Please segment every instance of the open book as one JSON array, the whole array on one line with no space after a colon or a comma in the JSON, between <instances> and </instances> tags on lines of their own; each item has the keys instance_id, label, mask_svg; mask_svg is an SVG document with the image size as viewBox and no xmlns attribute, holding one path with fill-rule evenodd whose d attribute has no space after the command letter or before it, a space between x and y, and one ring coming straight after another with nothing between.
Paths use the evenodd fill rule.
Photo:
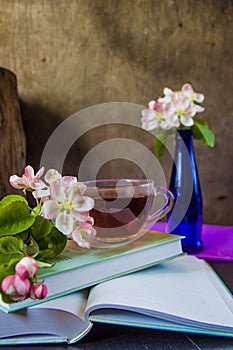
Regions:
<instances>
[{"instance_id":1,"label":"open book","mask_svg":"<svg viewBox=\"0 0 233 350\"><path fill-rule=\"evenodd\" d=\"M85 249L80 248L73 241L69 241L66 248L63 253L56 258L46 262L55 263L54 267L41 269L39 273L40 280L44 280L48 288L48 296L42 300L37 300L27 299L23 301L11 304L7 304L0 300L0 309L6 312L11 312L34 305L38 304L63 295L92 286L103 281L151 266L163 261L168 260L183 254L181 243L181 236L152 231L148 231L145 235L131 244L112 249L95 249L97 248Z\"/></svg>"},{"instance_id":2,"label":"open book","mask_svg":"<svg viewBox=\"0 0 233 350\"><path fill-rule=\"evenodd\" d=\"M72 343L82 338L90 329L95 322L115 324L166 330L219 335L233 337L233 299L229 292L209 265L193 256L182 256L147 269L102 283L89 290L79 291L60 298L51 300L39 305L8 314L0 311L0 344L24 344L65 342Z\"/></svg>"}]
</instances>

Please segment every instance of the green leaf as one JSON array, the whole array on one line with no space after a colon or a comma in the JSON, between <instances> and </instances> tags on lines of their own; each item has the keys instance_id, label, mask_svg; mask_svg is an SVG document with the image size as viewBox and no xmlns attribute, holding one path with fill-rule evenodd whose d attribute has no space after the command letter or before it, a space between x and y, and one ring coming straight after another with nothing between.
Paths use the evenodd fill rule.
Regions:
<instances>
[{"instance_id":1,"label":"green leaf","mask_svg":"<svg viewBox=\"0 0 233 350\"><path fill-rule=\"evenodd\" d=\"M194 124L192 127L192 134L194 139L198 140L202 140L203 136L198 127Z\"/></svg>"},{"instance_id":2,"label":"green leaf","mask_svg":"<svg viewBox=\"0 0 233 350\"><path fill-rule=\"evenodd\" d=\"M154 148L155 154L159 161L161 161L164 155L166 149L169 143L174 143L175 138L175 129L173 128L168 130L159 129L156 134L155 137L154 144Z\"/></svg>"},{"instance_id":3,"label":"green leaf","mask_svg":"<svg viewBox=\"0 0 233 350\"><path fill-rule=\"evenodd\" d=\"M27 242L30 236L30 229L28 229L24 231L19 233L19 234L16 235L16 237L19 237L23 242Z\"/></svg>"},{"instance_id":4,"label":"green leaf","mask_svg":"<svg viewBox=\"0 0 233 350\"><path fill-rule=\"evenodd\" d=\"M167 132L166 132L161 129L156 133L156 135L154 141L154 148L155 154L158 160L161 161L164 155L165 151L165 145L167 138Z\"/></svg>"},{"instance_id":5,"label":"green leaf","mask_svg":"<svg viewBox=\"0 0 233 350\"><path fill-rule=\"evenodd\" d=\"M54 266L55 264L56 263L51 263L43 261L37 260L36 261L36 262L39 268L50 268Z\"/></svg>"},{"instance_id":6,"label":"green leaf","mask_svg":"<svg viewBox=\"0 0 233 350\"><path fill-rule=\"evenodd\" d=\"M49 235L48 235L41 239L37 242L39 246L40 251L37 257L38 258L53 258L60 254L64 249L66 245L67 241L67 236L63 235L56 227L53 227Z\"/></svg>"},{"instance_id":7,"label":"green leaf","mask_svg":"<svg viewBox=\"0 0 233 350\"><path fill-rule=\"evenodd\" d=\"M21 239L17 237L13 236L6 236L0 238L0 265L1 263L1 258L2 254L12 253L16 252L23 251L24 247L24 245Z\"/></svg>"},{"instance_id":8,"label":"green leaf","mask_svg":"<svg viewBox=\"0 0 233 350\"><path fill-rule=\"evenodd\" d=\"M10 236L8 236L0 238L0 284L5 277L9 275L14 275L15 273L15 264L22 259L24 255L22 251L22 245L23 247L22 241L18 238ZM7 297L3 300L8 303L11 302Z\"/></svg>"},{"instance_id":9,"label":"green leaf","mask_svg":"<svg viewBox=\"0 0 233 350\"><path fill-rule=\"evenodd\" d=\"M41 209L41 205L38 205L32 209L32 215L36 217L36 216L40 215Z\"/></svg>"},{"instance_id":10,"label":"green leaf","mask_svg":"<svg viewBox=\"0 0 233 350\"><path fill-rule=\"evenodd\" d=\"M163 143L157 138L155 138L154 143L154 148L155 154L158 160L161 161L164 155L165 151L165 147Z\"/></svg>"},{"instance_id":11,"label":"green leaf","mask_svg":"<svg viewBox=\"0 0 233 350\"><path fill-rule=\"evenodd\" d=\"M35 240L38 240L48 235L51 231L51 230L54 226L50 221L46 219L41 216L37 216L34 223L32 227L32 234Z\"/></svg>"},{"instance_id":12,"label":"green leaf","mask_svg":"<svg viewBox=\"0 0 233 350\"><path fill-rule=\"evenodd\" d=\"M10 204L17 201L21 201L27 204L27 202L25 198L19 195L17 195L11 194L13 195L8 195L3 198L0 202L0 208L1 208Z\"/></svg>"},{"instance_id":13,"label":"green leaf","mask_svg":"<svg viewBox=\"0 0 233 350\"><path fill-rule=\"evenodd\" d=\"M13 301L7 294L2 293L1 297L2 297L3 302L7 304L12 304L16 302L17 301Z\"/></svg>"},{"instance_id":14,"label":"green leaf","mask_svg":"<svg viewBox=\"0 0 233 350\"><path fill-rule=\"evenodd\" d=\"M12 252L10 253L1 254L0 257L0 281L2 277L4 274L4 277L11 274L15 274L15 270L14 269L17 262L21 260L24 256L25 255L21 252Z\"/></svg>"},{"instance_id":15,"label":"green leaf","mask_svg":"<svg viewBox=\"0 0 233 350\"><path fill-rule=\"evenodd\" d=\"M193 137L203 141L204 144L206 144L211 147L214 147L215 141L215 137L212 131L210 130L208 125L204 119L200 118L194 118L195 128L193 128Z\"/></svg>"},{"instance_id":16,"label":"green leaf","mask_svg":"<svg viewBox=\"0 0 233 350\"><path fill-rule=\"evenodd\" d=\"M39 246L35 239L32 237L30 237L30 244L26 245L26 254L34 258L39 254L39 249L40 251Z\"/></svg>"},{"instance_id":17,"label":"green leaf","mask_svg":"<svg viewBox=\"0 0 233 350\"><path fill-rule=\"evenodd\" d=\"M28 205L28 204L23 201L19 200L21 201L15 201L7 205L0 208L0 236L13 235L17 234L26 230L30 227L31 227L35 220L35 218L34 217L30 215L30 209Z\"/></svg>"}]
</instances>

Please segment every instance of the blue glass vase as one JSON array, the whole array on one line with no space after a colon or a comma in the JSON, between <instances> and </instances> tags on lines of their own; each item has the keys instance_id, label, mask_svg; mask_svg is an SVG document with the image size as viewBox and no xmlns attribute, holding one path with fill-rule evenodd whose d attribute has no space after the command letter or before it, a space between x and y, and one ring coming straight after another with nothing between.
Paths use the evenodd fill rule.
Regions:
<instances>
[{"instance_id":1,"label":"blue glass vase","mask_svg":"<svg viewBox=\"0 0 233 350\"><path fill-rule=\"evenodd\" d=\"M172 233L184 236L186 237L182 241L182 247L184 252L191 253L195 253L202 250L202 244L201 237L202 233L203 215L202 197L197 168L194 152L192 135L192 131L187 129L188 130L178 130L176 136L176 145L169 189L173 194L175 198L175 202L173 210L169 213L168 218L167 230Z\"/></svg>"}]
</instances>

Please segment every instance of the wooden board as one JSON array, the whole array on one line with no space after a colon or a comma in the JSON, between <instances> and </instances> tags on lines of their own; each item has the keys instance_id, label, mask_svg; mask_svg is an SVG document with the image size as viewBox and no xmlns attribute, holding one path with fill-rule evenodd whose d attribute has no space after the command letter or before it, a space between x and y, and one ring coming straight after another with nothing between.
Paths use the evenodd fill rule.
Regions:
<instances>
[{"instance_id":1,"label":"wooden board","mask_svg":"<svg viewBox=\"0 0 233 350\"><path fill-rule=\"evenodd\" d=\"M21 175L26 161L26 144L24 131L22 123L20 108L17 89L17 80L15 74L6 69L0 68L0 198L7 194L16 191L9 184L9 176L14 174Z\"/></svg>"}]
</instances>

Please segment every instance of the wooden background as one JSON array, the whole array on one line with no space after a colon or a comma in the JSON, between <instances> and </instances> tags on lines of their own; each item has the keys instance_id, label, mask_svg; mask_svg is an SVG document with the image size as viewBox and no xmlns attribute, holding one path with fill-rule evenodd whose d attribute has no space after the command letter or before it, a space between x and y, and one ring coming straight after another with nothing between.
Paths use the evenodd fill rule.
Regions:
<instances>
[{"instance_id":1,"label":"wooden background","mask_svg":"<svg viewBox=\"0 0 233 350\"><path fill-rule=\"evenodd\" d=\"M27 162L38 168L43 149L50 135L58 125L72 114L89 106L106 102L123 101L143 105L162 94L163 87L167 86L176 89L186 82L191 82L196 90L204 93L206 97L205 104L206 110L204 114L216 136L216 147L212 149L202 148L199 144L195 144L196 154L204 200L204 214L206 223L221 224L233 224L232 206L233 190L232 182L233 176L232 153L233 109L232 101L233 81L232 68L233 46L233 4L231 0L89 0L0 0L0 66L9 69L17 75L23 122L27 140ZM137 129L132 130L123 125L119 127L98 128L84 135L76 142L73 153L76 157L75 172L86 151L105 139L119 136L137 140L151 150L153 149L153 138ZM139 176L140 169L131 162L122 160L120 164L116 161L110 162L100 170L100 176ZM167 179L170 174L170 167L165 160L164 169ZM67 171L73 169L71 160L67 165Z\"/></svg>"}]
</instances>

